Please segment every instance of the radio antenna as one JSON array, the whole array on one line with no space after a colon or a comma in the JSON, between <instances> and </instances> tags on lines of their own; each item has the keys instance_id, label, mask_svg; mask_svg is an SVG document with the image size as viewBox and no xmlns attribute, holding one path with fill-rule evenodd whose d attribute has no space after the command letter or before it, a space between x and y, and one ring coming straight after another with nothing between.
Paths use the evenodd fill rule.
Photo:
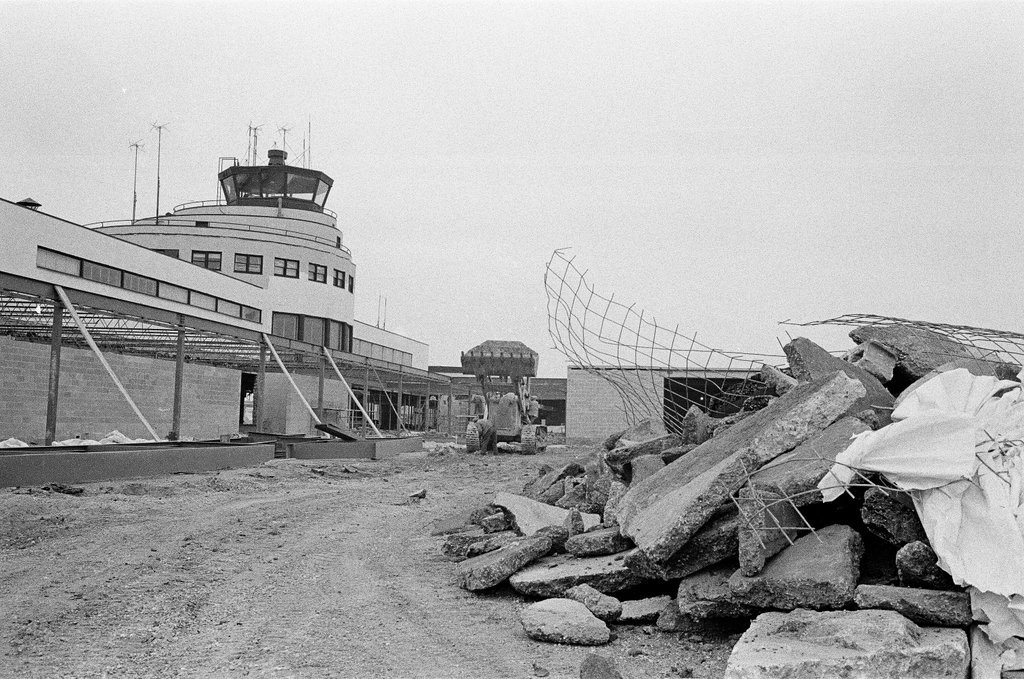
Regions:
<instances>
[{"instance_id":1,"label":"radio antenna","mask_svg":"<svg viewBox=\"0 0 1024 679\"><path fill-rule=\"evenodd\" d=\"M133 185L133 200L132 223L134 224L136 220L137 194L137 179L138 157L139 150L143 147L141 140L129 143L129 148L134 148L134 162Z\"/></svg>"},{"instance_id":2,"label":"radio antenna","mask_svg":"<svg viewBox=\"0 0 1024 679\"><path fill-rule=\"evenodd\" d=\"M282 135L282 150L287 151L286 137L288 132L293 128L287 126L286 124L278 128L278 130Z\"/></svg>"},{"instance_id":3,"label":"radio antenna","mask_svg":"<svg viewBox=\"0 0 1024 679\"><path fill-rule=\"evenodd\" d=\"M158 151L157 174L156 203L156 223L159 223L160 211L159 205L160 199L160 176L161 158L162 136L162 130L169 126L166 123L162 124L153 123L151 129L157 130L158 134Z\"/></svg>"}]
</instances>

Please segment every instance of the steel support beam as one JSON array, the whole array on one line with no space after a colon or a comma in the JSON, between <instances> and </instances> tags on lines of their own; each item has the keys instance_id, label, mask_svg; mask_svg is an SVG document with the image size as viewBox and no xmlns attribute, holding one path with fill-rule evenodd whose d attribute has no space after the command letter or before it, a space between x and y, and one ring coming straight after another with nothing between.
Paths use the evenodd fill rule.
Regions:
<instances>
[{"instance_id":1,"label":"steel support beam","mask_svg":"<svg viewBox=\"0 0 1024 679\"><path fill-rule=\"evenodd\" d=\"M63 320L63 306L58 300L53 303L53 313L47 403L44 445L51 446L56 436L56 428L58 405L59 383Z\"/></svg>"},{"instance_id":2,"label":"steel support beam","mask_svg":"<svg viewBox=\"0 0 1024 679\"><path fill-rule=\"evenodd\" d=\"M267 356L266 345L261 336L260 342L259 361L254 398L253 419L253 424L257 431L262 430L262 419L264 408L264 399L266 395L266 360Z\"/></svg>"},{"instance_id":3,"label":"steel support beam","mask_svg":"<svg viewBox=\"0 0 1024 679\"><path fill-rule=\"evenodd\" d=\"M179 328L177 332L175 369L174 378L172 416L172 427L168 437L169 440L179 440L180 436L182 402L183 392L184 354L185 336L185 332L184 328Z\"/></svg>"}]
</instances>

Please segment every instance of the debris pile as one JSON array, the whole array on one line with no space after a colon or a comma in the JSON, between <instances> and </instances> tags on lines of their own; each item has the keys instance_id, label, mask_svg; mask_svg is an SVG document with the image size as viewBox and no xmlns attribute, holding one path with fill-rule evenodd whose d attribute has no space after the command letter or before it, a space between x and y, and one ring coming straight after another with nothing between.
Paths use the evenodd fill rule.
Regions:
<instances>
[{"instance_id":1,"label":"debris pile","mask_svg":"<svg viewBox=\"0 0 1024 679\"><path fill-rule=\"evenodd\" d=\"M1016 366L920 327L895 325L854 329L855 347L840 359L803 337L785 346L788 367L765 366L759 380L774 396L748 400L746 410L716 419L694 407L668 432L651 421L608 439L602 452L555 469L546 468L517 495L499 494L491 505L452 519L435 533L446 535L442 552L457 563L459 585L474 592L507 583L523 596L542 600L523 611L524 630L534 638L562 643L601 644L614 637L608 625L655 622L660 630L678 632L727 623L750 625L731 655L726 677L841 676L966 677L974 663L974 676L987 678L1024 668L1024 399Z\"/></svg>"}]
</instances>

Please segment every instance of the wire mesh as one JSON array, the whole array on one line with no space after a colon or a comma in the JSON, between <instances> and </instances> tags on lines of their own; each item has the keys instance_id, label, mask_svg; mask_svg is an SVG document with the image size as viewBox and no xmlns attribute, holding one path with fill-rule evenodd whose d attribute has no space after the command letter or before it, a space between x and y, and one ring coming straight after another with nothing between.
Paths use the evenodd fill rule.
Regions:
<instances>
[{"instance_id":1,"label":"wire mesh","mask_svg":"<svg viewBox=\"0 0 1024 679\"><path fill-rule=\"evenodd\" d=\"M659 324L655 317L633 303L628 304L598 293L587 280L588 271L581 270L565 249L555 250L546 266L544 281L547 299L549 333L554 345L567 359L571 367L583 370L607 381L619 397L621 411L627 424L633 425L646 418L662 421L669 432L681 430L686 413L694 405L709 414L721 416L740 411L757 409L767 403L768 388L760 378L761 365L784 363L782 356L723 351L699 342L695 334L682 332L678 327Z\"/></svg>"}]
</instances>

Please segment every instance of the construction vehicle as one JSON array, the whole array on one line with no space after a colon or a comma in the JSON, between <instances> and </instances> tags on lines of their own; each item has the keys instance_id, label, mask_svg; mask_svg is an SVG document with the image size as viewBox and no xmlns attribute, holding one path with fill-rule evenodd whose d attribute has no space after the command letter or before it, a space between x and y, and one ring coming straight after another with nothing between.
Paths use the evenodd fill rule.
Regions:
<instances>
[{"instance_id":1,"label":"construction vehicle","mask_svg":"<svg viewBox=\"0 0 1024 679\"><path fill-rule=\"evenodd\" d=\"M538 354L521 342L489 340L460 355L463 374L473 374L478 378L483 394L483 421L471 421L467 424L466 437L467 452L474 452L481 449L492 450L498 442L519 443L524 453L533 454L546 447L547 427L533 423L538 414L538 403L530 394L530 378L536 377L539 358Z\"/></svg>"}]
</instances>

